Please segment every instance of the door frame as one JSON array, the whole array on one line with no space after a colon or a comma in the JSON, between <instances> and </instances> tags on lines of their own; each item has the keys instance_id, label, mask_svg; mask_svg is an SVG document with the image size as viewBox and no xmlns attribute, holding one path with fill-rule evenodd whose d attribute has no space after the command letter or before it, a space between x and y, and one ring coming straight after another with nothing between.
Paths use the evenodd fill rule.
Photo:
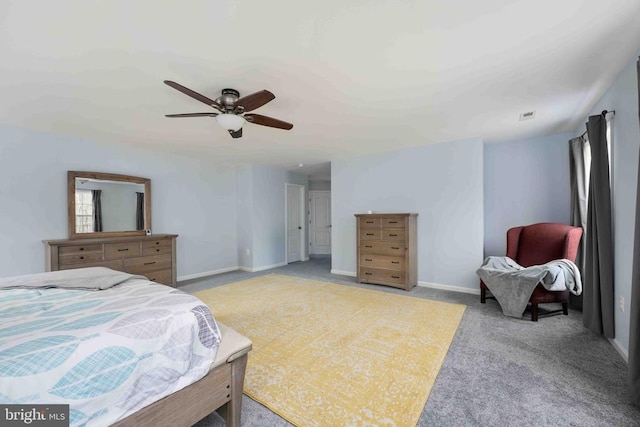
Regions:
<instances>
[{"instance_id":1,"label":"door frame","mask_svg":"<svg viewBox=\"0 0 640 427\"><path fill-rule=\"evenodd\" d=\"M331 201L331 190L309 190L309 253L311 256L312 240L313 222L312 222L314 218L313 215L312 203L311 202L314 194L328 194ZM329 222L331 222L331 211L329 214ZM330 244L329 255L331 254L331 246ZM330 236L332 231L333 230L329 230ZM320 255L328 255L326 254L317 254Z\"/></svg>"},{"instance_id":2,"label":"door frame","mask_svg":"<svg viewBox=\"0 0 640 427\"><path fill-rule=\"evenodd\" d=\"M285 223L284 231L285 239L284 251L285 255L285 263L289 264L288 253L288 197L289 191L299 191L299 200L300 230L299 255L300 261L306 261L305 254L306 235L305 216L306 218L305 209L305 186L303 185L289 183L285 183L285 199L284 203Z\"/></svg>"}]
</instances>

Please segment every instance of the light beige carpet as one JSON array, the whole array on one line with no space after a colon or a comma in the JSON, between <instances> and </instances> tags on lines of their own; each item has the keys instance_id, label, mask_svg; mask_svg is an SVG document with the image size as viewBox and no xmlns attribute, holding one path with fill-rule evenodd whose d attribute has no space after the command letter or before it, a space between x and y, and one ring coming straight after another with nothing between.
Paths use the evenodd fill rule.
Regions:
<instances>
[{"instance_id":1,"label":"light beige carpet","mask_svg":"<svg viewBox=\"0 0 640 427\"><path fill-rule=\"evenodd\" d=\"M244 393L297 426L415 426L428 397L465 309L464 305L445 303L287 276L271 274L195 293L211 308L216 319L232 327L252 340L253 348L249 355Z\"/></svg>"}]
</instances>

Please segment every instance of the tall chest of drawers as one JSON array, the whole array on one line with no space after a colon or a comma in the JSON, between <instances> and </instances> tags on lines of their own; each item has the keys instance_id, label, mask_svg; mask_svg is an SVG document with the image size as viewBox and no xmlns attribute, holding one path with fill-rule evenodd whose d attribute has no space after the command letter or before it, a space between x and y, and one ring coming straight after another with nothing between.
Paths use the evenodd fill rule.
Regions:
<instances>
[{"instance_id":1,"label":"tall chest of drawers","mask_svg":"<svg viewBox=\"0 0 640 427\"><path fill-rule=\"evenodd\" d=\"M44 241L45 247L45 271L52 271L101 266L133 274L144 275L152 281L171 286L176 286L177 282L176 259L176 241L177 235L160 234L149 236L121 237L86 239L52 240Z\"/></svg>"},{"instance_id":2,"label":"tall chest of drawers","mask_svg":"<svg viewBox=\"0 0 640 427\"><path fill-rule=\"evenodd\" d=\"M381 284L409 290L417 284L417 213L391 213L389 214L356 214L357 226L357 282L364 283Z\"/></svg>"}]
</instances>

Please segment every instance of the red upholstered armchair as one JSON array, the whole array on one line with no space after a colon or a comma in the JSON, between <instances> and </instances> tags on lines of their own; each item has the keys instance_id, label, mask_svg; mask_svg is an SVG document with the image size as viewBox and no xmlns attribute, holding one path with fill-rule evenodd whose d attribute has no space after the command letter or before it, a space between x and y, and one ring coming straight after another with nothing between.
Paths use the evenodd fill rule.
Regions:
<instances>
[{"instance_id":1,"label":"red upholstered armchair","mask_svg":"<svg viewBox=\"0 0 640 427\"><path fill-rule=\"evenodd\" d=\"M512 259L524 267L543 264L555 260L564 258L575 262L579 243L583 232L582 228L556 223L540 223L512 228L507 231L507 251L506 256ZM569 291L548 291L539 283L535 288L529 300L531 307L531 321L538 321L538 304L551 303L562 303L562 310L547 311L546 314L557 313L562 311L564 315L568 315ZM488 288L481 280L480 284L481 294L481 303L485 303L487 296Z\"/></svg>"}]
</instances>

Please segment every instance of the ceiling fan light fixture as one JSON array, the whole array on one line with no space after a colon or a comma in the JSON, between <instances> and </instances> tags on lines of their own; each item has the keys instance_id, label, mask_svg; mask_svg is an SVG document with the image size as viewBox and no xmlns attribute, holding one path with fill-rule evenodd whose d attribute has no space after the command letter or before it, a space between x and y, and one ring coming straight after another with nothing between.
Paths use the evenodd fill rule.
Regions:
<instances>
[{"instance_id":1,"label":"ceiling fan light fixture","mask_svg":"<svg viewBox=\"0 0 640 427\"><path fill-rule=\"evenodd\" d=\"M235 132L241 129L246 122L246 120L241 116L234 114L224 113L226 114L219 114L215 117L218 122L224 129Z\"/></svg>"}]
</instances>

